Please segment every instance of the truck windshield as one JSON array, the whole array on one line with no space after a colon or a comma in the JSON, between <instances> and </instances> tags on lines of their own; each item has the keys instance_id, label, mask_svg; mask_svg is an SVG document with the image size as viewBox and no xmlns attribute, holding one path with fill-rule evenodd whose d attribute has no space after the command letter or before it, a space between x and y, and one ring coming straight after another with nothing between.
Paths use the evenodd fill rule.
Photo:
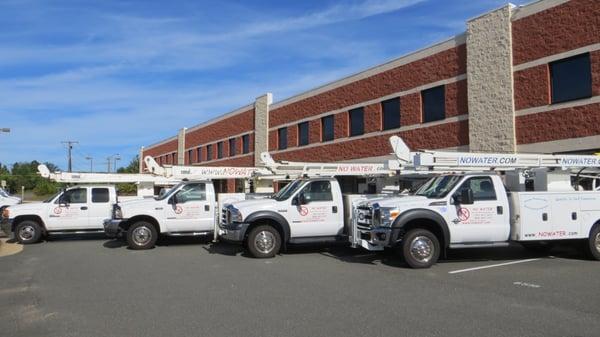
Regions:
<instances>
[{"instance_id":1,"label":"truck windshield","mask_svg":"<svg viewBox=\"0 0 600 337\"><path fill-rule=\"evenodd\" d=\"M63 190L60 191L54 194L50 197L47 199L42 202L44 203L48 203L52 202L55 198L63 192L65 191Z\"/></svg>"},{"instance_id":2,"label":"truck windshield","mask_svg":"<svg viewBox=\"0 0 600 337\"><path fill-rule=\"evenodd\" d=\"M424 196L428 198L441 198L446 196L454 187L460 180L463 177L459 175L446 175L432 178L420 187L415 193L415 195Z\"/></svg>"},{"instance_id":3,"label":"truck windshield","mask_svg":"<svg viewBox=\"0 0 600 337\"><path fill-rule=\"evenodd\" d=\"M287 199L299 188L303 181L304 180L298 179L288 184L273 196L273 200L274 199L278 201L282 201Z\"/></svg>"},{"instance_id":4,"label":"truck windshield","mask_svg":"<svg viewBox=\"0 0 600 337\"><path fill-rule=\"evenodd\" d=\"M168 190L154 199L158 201L163 200L169 197L173 194L174 191L178 190L179 187L185 184L186 183L182 182Z\"/></svg>"}]
</instances>

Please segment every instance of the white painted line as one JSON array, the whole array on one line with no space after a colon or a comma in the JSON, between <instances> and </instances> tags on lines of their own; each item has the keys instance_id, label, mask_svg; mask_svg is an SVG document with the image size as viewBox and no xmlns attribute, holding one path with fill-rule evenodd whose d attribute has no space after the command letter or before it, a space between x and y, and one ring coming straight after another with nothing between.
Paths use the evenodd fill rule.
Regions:
<instances>
[{"instance_id":1,"label":"white painted line","mask_svg":"<svg viewBox=\"0 0 600 337\"><path fill-rule=\"evenodd\" d=\"M453 274L472 271L483 269L491 268L509 265L516 264L541 260L540 258L533 258L535 259L531 259L521 260L509 262L497 264L483 266L464 269L460 270L450 271L449 274Z\"/></svg>"}]
</instances>

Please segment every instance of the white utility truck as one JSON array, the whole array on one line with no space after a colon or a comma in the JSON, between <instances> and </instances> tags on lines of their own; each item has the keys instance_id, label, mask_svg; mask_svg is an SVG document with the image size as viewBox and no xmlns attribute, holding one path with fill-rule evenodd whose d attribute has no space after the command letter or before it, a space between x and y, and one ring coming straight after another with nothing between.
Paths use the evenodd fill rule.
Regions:
<instances>
[{"instance_id":1,"label":"white utility truck","mask_svg":"<svg viewBox=\"0 0 600 337\"><path fill-rule=\"evenodd\" d=\"M213 179L249 179L261 174L261 169L250 167L211 167L189 166L169 166L161 167L150 157L145 157L145 162L150 172L160 176L182 180L180 183L158 198L120 202L114 205L112 216L104 221L104 228L107 235L111 237L115 237L124 235L130 248L139 250L153 248L159 235L176 236L204 236L212 234L216 225L218 205ZM233 196L244 199L246 195L234 192Z\"/></svg>"},{"instance_id":2,"label":"white utility truck","mask_svg":"<svg viewBox=\"0 0 600 337\"><path fill-rule=\"evenodd\" d=\"M12 196L2 188L0 188L0 215L2 210L2 209L8 206L15 205L21 203L21 199L19 197L13 196Z\"/></svg>"},{"instance_id":3,"label":"white utility truck","mask_svg":"<svg viewBox=\"0 0 600 337\"><path fill-rule=\"evenodd\" d=\"M240 201L231 203L222 207L219 235L225 241L242 243L254 257L272 257L288 244L339 242L348 242L352 232L352 215L353 203L379 196L375 194L352 194L344 195L338 179L349 176L375 178L379 180L375 192L399 192L399 183L393 163L381 164L359 163L325 163L275 162L267 153L263 153L260 160L275 176L298 177L268 199Z\"/></svg>"},{"instance_id":4,"label":"white utility truck","mask_svg":"<svg viewBox=\"0 0 600 337\"><path fill-rule=\"evenodd\" d=\"M172 186L180 181L156 176L149 174L89 173L77 173L57 172L51 173L45 165L39 165L38 170L41 176L57 182L76 185L60 191L43 202L19 204L2 209L2 230L7 234L13 236L22 244L36 243L47 235L60 234L75 234L104 233L103 221L111 216L112 205L116 203L118 198L114 183L136 183L138 187L138 196L133 198L139 199L152 196L155 184L162 186Z\"/></svg>"},{"instance_id":5,"label":"white utility truck","mask_svg":"<svg viewBox=\"0 0 600 337\"><path fill-rule=\"evenodd\" d=\"M355 230L352 244L371 250L382 250L386 247L400 247L407 264L414 268L426 268L436 263L439 257L448 248L492 247L506 246L511 242L518 242L525 246L569 240L579 240L586 252L594 259L600 259L600 192L593 190L582 190L578 183L580 174L585 168L600 169L600 156L583 155L513 154L442 152L433 151L409 153L406 146L397 146L401 140L397 137L395 151L399 158L412 159L414 168L456 170L453 174L443 174L431 179L411 195L369 200L361 203L354 212Z\"/></svg>"}]
</instances>

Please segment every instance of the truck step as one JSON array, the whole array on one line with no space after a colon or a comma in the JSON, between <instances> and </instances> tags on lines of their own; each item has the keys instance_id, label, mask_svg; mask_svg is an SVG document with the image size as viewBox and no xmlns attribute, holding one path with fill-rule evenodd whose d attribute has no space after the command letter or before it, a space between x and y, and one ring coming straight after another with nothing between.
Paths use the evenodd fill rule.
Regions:
<instances>
[{"instance_id":1,"label":"truck step","mask_svg":"<svg viewBox=\"0 0 600 337\"><path fill-rule=\"evenodd\" d=\"M501 247L507 247L511 244L508 242L474 242L472 243L459 243L451 244L450 243L449 248L453 249L458 248L480 248Z\"/></svg>"},{"instance_id":2,"label":"truck step","mask_svg":"<svg viewBox=\"0 0 600 337\"><path fill-rule=\"evenodd\" d=\"M60 235L79 234L100 234L100 233L104 234L104 230L100 230L94 229L92 230L70 230L52 231L48 231L48 234L53 235Z\"/></svg>"},{"instance_id":3,"label":"truck step","mask_svg":"<svg viewBox=\"0 0 600 337\"><path fill-rule=\"evenodd\" d=\"M177 232L165 233L165 235L172 236L207 236L212 234L214 232L210 231L206 231L208 232Z\"/></svg>"}]
</instances>

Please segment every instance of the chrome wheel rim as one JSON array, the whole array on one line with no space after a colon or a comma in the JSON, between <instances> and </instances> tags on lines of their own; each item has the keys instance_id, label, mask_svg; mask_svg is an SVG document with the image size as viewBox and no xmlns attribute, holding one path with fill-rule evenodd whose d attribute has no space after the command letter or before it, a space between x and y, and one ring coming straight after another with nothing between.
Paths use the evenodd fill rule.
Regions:
<instances>
[{"instance_id":1,"label":"chrome wheel rim","mask_svg":"<svg viewBox=\"0 0 600 337\"><path fill-rule=\"evenodd\" d=\"M146 226L142 226L135 228L132 234L132 238L134 243L139 246L143 246L149 243L152 237L152 233L150 229Z\"/></svg>"},{"instance_id":2,"label":"chrome wheel rim","mask_svg":"<svg viewBox=\"0 0 600 337\"><path fill-rule=\"evenodd\" d=\"M28 225L20 228L19 233L19 238L23 241L27 241L33 239L33 238L35 235L35 229L33 226L29 225Z\"/></svg>"},{"instance_id":3,"label":"chrome wheel rim","mask_svg":"<svg viewBox=\"0 0 600 337\"><path fill-rule=\"evenodd\" d=\"M417 236L411 241L410 246L410 253L411 257L418 261L422 263L427 263L432 259L434 252L435 248L433 242L428 237L424 236Z\"/></svg>"},{"instance_id":4,"label":"chrome wheel rim","mask_svg":"<svg viewBox=\"0 0 600 337\"><path fill-rule=\"evenodd\" d=\"M600 232L598 232L595 237L594 243L596 251L600 252Z\"/></svg>"},{"instance_id":5,"label":"chrome wheel rim","mask_svg":"<svg viewBox=\"0 0 600 337\"><path fill-rule=\"evenodd\" d=\"M256 249L260 252L264 254L268 254L268 253L272 252L275 246L275 238L274 234L268 231L261 231L256 235L255 240L254 239Z\"/></svg>"}]
</instances>

